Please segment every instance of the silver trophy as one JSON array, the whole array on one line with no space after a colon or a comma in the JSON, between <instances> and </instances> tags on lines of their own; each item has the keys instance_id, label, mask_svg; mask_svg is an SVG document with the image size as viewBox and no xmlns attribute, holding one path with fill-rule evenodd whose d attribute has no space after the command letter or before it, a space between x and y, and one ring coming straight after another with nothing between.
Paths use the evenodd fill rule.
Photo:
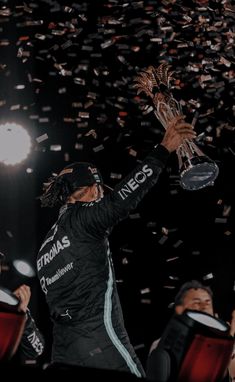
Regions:
<instances>
[{"instance_id":1,"label":"silver trophy","mask_svg":"<svg viewBox=\"0 0 235 382\"><path fill-rule=\"evenodd\" d=\"M150 66L143 72L135 78L135 83L134 87L137 88L137 94L143 92L152 99L153 106L155 115L165 129L168 127L170 122L177 116L183 116L183 114L180 103L174 98L170 90L170 82L172 79L173 72L170 70L170 66L166 63L162 63L156 68ZM180 183L183 188L187 190L198 190L213 184L218 175L219 171L217 164L202 152L192 140L186 140L176 151L179 163Z\"/></svg>"}]
</instances>

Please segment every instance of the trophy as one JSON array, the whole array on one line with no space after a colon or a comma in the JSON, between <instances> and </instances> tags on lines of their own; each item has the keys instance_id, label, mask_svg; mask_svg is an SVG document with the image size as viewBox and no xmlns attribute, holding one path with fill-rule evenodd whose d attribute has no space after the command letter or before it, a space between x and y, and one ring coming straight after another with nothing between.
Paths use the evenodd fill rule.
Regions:
<instances>
[{"instance_id":1,"label":"trophy","mask_svg":"<svg viewBox=\"0 0 235 382\"><path fill-rule=\"evenodd\" d=\"M172 79L173 71L170 71L170 66L166 63L161 63L157 68L150 66L138 76L134 79L136 83L133 88L137 88L137 94L143 92L152 99L153 106L155 115L166 130L171 120L178 116L183 116L183 114L180 103L174 98L170 90L170 82ZM187 190L198 190L213 184L218 175L219 171L217 164L202 152L195 143L191 140L186 139L176 151L179 163L180 185Z\"/></svg>"}]
</instances>

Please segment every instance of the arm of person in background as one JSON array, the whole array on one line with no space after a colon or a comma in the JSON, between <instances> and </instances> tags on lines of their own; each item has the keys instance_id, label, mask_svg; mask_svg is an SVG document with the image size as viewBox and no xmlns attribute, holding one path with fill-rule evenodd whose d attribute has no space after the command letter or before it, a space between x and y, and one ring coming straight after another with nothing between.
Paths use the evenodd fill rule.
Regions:
<instances>
[{"instance_id":1,"label":"arm of person in background","mask_svg":"<svg viewBox=\"0 0 235 382\"><path fill-rule=\"evenodd\" d=\"M231 381L235 381L235 345L234 347L232 357L232 358L229 365L228 370L229 368L229 375L231 379ZM232 317L230 325L230 335L234 337L235 333L235 309L232 313Z\"/></svg>"},{"instance_id":2,"label":"arm of person in background","mask_svg":"<svg viewBox=\"0 0 235 382\"><path fill-rule=\"evenodd\" d=\"M32 317L30 312L28 308L29 300L30 302L31 292L30 287L24 284L23 284L12 293L21 301L19 305L18 310L26 313L27 318L23 334L21 340L19 348L20 353L20 357L23 361L26 360L32 360L36 359L40 355L41 355L44 349L44 344L45 342L43 337L36 325L34 320Z\"/></svg>"}]
</instances>

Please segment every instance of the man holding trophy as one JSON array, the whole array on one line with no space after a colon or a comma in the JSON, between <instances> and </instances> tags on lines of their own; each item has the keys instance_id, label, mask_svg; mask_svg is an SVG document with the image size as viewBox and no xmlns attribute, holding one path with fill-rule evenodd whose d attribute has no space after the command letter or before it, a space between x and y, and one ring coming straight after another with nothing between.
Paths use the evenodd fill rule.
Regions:
<instances>
[{"instance_id":1,"label":"man holding trophy","mask_svg":"<svg viewBox=\"0 0 235 382\"><path fill-rule=\"evenodd\" d=\"M193 139L196 135L191 125L185 122L183 115L177 115L169 122L161 143L154 148L144 160L140 163L120 182L109 193L103 194L103 182L98 169L91 163L77 162L69 165L44 183L44 193L40 198L43 207L53 207L61 204L60 214L56 223L50 230L45 238L38 255L37 264L38 275L42 289L46 297L54 327L53 332L52 367L61 367L79 366L128 372L140 377L144 377L144 370L131 344L124 324L109 247L108 237L114 225L127 217L130 212L134 209L152 187L157 183L159 176L166 164L169 154L174 151L188 139Z\"/></svg>"}]
</instances>

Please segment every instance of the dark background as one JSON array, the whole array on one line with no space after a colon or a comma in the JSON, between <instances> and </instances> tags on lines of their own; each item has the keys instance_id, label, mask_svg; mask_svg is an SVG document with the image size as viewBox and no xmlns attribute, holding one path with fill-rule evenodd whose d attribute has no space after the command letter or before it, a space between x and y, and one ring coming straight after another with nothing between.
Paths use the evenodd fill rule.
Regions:
<instances>
[{"instance_id":1,"label":"dark background","mask_svg":"<svg viewBox=\"0 0 235 382\"><path fill-rule=\"evenodd\" d=\"M195 129L198 135L197 143L203 152L216 162L220 171L214 185L198 191L184 191L179 184L177 156L172 154L158 182L127 220L115 227L110 240L119 291L128 332L140 358L144 360L151 342L160 335L172 312L170 306L182 282L196 278L211 286L214 292L216 310L221 318L229 320L234 304L235 277L234 256L234 167L235 163L234 116L234 86L235 82L234 61L235 17L234 2L208 1L203 5L198 1L142 1L126 2L118 0L89 2L53 1L32 2L0 1L0 123L12 122L21 123L32 137L32 151L25 161L15 166L0 165L0 251L5 254L5 262L11 269L1 274L1 284L12 290L24 282L32 287L31 309L38 325L47 338L47 350L43 356L43 362L48 362L50 353L51 327L45 302L36 278L26 279L15 272L12 266L13 259L25 259L34 267L40 243L57 216L57 210L41 209L37 198L41 193L42 182L70 162L88 160L99 166L106 184L112 187L130 171L162 138L164 130L154 115L147 107L151 101L142 93L138 97L133 87L135 76L150 65L158 66L161 62L168 62L174 71L172 92L182 106L188 122L195 120ZM24 84L24 89L18 90L14 87Z\"/></svg>"}]
</instances>

